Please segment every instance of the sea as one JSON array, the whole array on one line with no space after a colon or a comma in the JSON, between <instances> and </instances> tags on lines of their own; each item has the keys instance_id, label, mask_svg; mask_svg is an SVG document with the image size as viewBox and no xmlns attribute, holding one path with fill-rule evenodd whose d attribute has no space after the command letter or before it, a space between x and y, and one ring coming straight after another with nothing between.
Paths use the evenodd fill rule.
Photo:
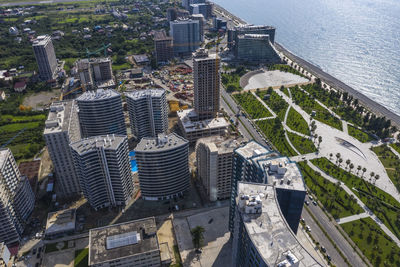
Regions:
<instances>
[{"instance_id":1,"label":"sea","mask_svg":"<svg viewBox=\"0 0 400 267\"><path fill-rule=\"evenodd\" d=\"M271 25L277 27L275 40L292 52L327 72L377 102L400 115L400 0L259 0L212 0L225 9L249 23Z\"/></svg>"}]
</instances>

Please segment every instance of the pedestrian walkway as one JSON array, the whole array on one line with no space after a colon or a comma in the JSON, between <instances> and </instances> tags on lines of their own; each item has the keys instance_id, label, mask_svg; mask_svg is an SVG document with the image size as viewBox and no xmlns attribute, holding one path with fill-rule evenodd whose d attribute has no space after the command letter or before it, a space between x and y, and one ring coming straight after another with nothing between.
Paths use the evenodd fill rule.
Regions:
<instances>
[{"instance_id":1,"label":"pedestrian walkway","mask_svg":"<svg viewBox=\"0 0 400 267\"><path fill-rule=\"evenodd\" d=\"M371 216L367 213L365 212L360 214L359 214L346 217L337 219L336 222L339 224L341 224L357 220Z\"/></svg>"},{"instance_id":2,"label":"pedestrian walkway","mask_svg":"<svg viewBox=\"0 0 400 267\"><path fill-rule=\"evenodd\" d=\"M260 103L272 114L272 117L269 118L273 119L271 118L276 118L277 116L275 112L267 105L266 104L262 99L258 97L256 93L254 91L250 92L254 95L252 96L255 96Z\"/></svg>"},{"instance_id":3,"label":"pedestrian walkway","mask_svg":"<svg viewBox=\"0 0 400 267\"><path fill-rule=\"evenodd\" d=\"M342 124L343 132L347 134L348 134L348 125L347 121L343 120L342 119Z\"/></svg>"},{"instance_id":4,"label":"pedestrian walkway","mask_svg":"<svg viewBox=\"0 0 400 267\"><path fill-rule=\"evenodd\" d=\"M308 153L310 154L306 154L295 156L293 156L289 158L291 161L298 162L308 160L310 160L322 157L323 156L318 153Z\"/></svg>"}]
</instances>

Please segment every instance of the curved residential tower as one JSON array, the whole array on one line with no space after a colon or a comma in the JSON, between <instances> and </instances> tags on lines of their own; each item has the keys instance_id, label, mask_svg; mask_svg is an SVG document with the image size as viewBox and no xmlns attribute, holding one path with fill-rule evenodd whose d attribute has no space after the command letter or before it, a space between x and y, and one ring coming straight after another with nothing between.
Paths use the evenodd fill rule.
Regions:
<instances>
[{"instance_id":1,"label":"curved residential tower","mask_svg":"<svg viewBox=\"0 0 400 267\"><path fill-rule=\"evenodd\" d=\"M127 135L126 130L122 106L122 103L120 94L113 90L107 90L99 89L96 91L87 91L76 99L79 109L79 120L81 128L82 137L87 137L111 134Z\"/></svg>"},{"instance_id":2,"label":"curved residential tower","mask_svg":"<svg viewBox=\"0 0 400 267\"><path fill-rule=\"evenodd\" d=\"M188 141L174 133L169 135L159 134L157 138L150 138L146 137L142 139L135 149L138 168L140 186L143 198L149 200L156 200L169 199L181 195L189 188L190 182L188 159L189 147Z\"/></svg>"}]
</instances>

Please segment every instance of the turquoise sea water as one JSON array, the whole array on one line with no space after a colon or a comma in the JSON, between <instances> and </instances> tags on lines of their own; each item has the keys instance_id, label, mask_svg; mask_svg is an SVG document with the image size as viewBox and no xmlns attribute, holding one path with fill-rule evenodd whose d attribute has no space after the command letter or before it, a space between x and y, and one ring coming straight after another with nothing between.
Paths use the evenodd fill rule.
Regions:
<instances>
[{"instance_id":1,"label":"turquoise sea water","mask_svg":"<svg viewBox=\"0 0 400 267\"><path fill-rule=\"evenodd\" d=\"M331 0L239 0L212 0L216 3L250 23L271 25L277 27L276 40L292 52L318 66L327 72L400 115L400 0L347 0L343 1Z\"/></svg>"}]
</instances>

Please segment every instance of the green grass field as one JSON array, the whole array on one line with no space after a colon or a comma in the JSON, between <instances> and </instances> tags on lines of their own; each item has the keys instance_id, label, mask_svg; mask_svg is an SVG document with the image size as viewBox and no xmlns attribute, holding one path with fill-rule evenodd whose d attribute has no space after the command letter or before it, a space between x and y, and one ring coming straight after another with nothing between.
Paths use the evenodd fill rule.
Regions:
<instances>
[{"instance_id":1,"label":"green grass field","mask_svg":"<svg viewBox=\"0 0 400 267\"><path fill-rule=\"evenodd\" d=\"M297 132L301 133L305 135L310 135L310 131L307 123L305 119L295 110L291 107L289 111L286 123L288 127Z\"/></svg>"},{"instance_id":2,"label":"green grass field","mask_svg":"<svg viewBox=\"0 0 400 267\"><path fill-rule=\"evenodd\" d=\"M293 145L301 154L305 154L312 153L317 151L317 149L312 141L307 138L305 138L296 134L289 132L287 132L287 134L290 140Z\"/></svg>"},{"instance_id":3,"label":"green grass field","mask_svg":"<svg viewBox=\"0 0 400 267\"><path fill-rule=\"evenodd\" d=\"M263 118L272 116L272 115L268 110L268 109L263 106L252 93L248 92L237 94L232 94L242 108L254 119Z\"/></svg>"},{"instance_id":4,"label":"green grass field","mask_svg":"<svg viewBox=\"0 0 400 267\"><path fill-rule=\"evenodd\" d=\"M376 222L369 218L365 218L360 220L349 222L350 223L341 224L341 226L349 236L374 266L400 266L400 249L395 242L392 241L379 227Z\"/></svg>"},{"instance_id":5,"label":"green grass field","mask_svg":"<svg viewBox=\"0 0 400 267\"><path fill-rule=\"evenodd\" d=\"M270 93L267 91L261 91L257 92L257 94L277 115L282 122L284 119L285 113L288 107L288 103L280 96L274 91L272 89ZM271 94L269 98L266 98L266 94Z\"/></svg>"},{"instance_id":6,"label":"green grass field","mask_svg":"<svg viewBox=\"0 0 400 267\"><path fill-rule=\"evenodd\" d=\"M359 140L359 141L363 143L368 142L374 140L370 135L362 131L357 128L353 127L355 126L348 125L348 134Z\"/></svg>"},{"instance_id":7,"label":"green grass field","mask_svg":"<svg viewBox=\"0 0 400 267\"><path fill-rule=\"evenodd\" d=\"M384 166L389 177L392 181L398 190L400 190L400 159L385 145L384 145L377 147L373 147L372 149L378 157Z\"/></svg>"}]
</instances>

